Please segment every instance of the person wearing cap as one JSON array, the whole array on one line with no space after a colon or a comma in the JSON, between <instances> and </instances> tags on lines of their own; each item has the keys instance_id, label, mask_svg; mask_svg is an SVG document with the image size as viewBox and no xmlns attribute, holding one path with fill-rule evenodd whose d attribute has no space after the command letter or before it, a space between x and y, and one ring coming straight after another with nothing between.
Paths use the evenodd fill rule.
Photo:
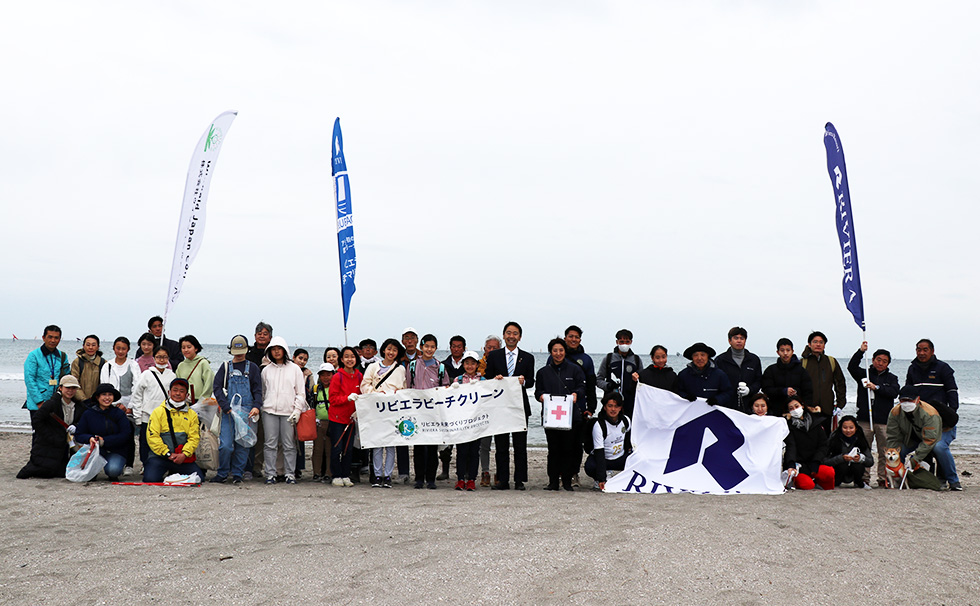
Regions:
<instances>
[{"instance_id":1,"label":"person wearing cap","mask_svg":"<svg viewBox=\"0 0 980 606\"><path fill-rule=\"evenodd\" d=\"M848 372L859 385L857 392L857 419L868 443L876 440L877 448L877 483L880 488L886 486L887 480L884 456L888 415L894 406L900 387L898 378L888 370L892 355L886 350L880 348L873 353L871 364L871 368L866 371L861 365L864 354L869 347L865 340L848 362ZM869 390L873 393L870 418L868 410ZM870 474L866 472L865 483L870 484Z\"/></svg>"},{"instance_id":2,"label":"person wearing cap","mask_svg":"<svg viewBox=\"0 0 980 606\"><path fill-rule=\"evenodd\" d=\"M493 439L492 435L480 439L480 460L481 472L480 487L491 487L490 460L490 454L491 446ZM483 355L478 366L478 373L482 376L486 376L486 365L487 353L502 348L503 342L500 337L494 335L490 335L486 337L483 351Z\"/></svg>"},{"instance_id":3,"label":"person wearing cap","mask_svg":"<svg viewBox=\"0 0 980 606\"><path fill-rule=\"evenodd\" d=\"M176 367L182 359L180 344L168 338L164 334L164 325L162 316L152 316L147 323L147 327L154 340L154 348L158 346L165 348L168 354L171 365L171 369L176 371Z\"/></svg>"},{"instance_id":4,"label":"person wearing cap","mask_svg":"<svg viewBox=\"0 0 980 606\"><path fill-rule=\"evenodd\" d=\"M33 412L38 410L41 405L49 400L56 394L60 379L64 376L70 374L70 366L66 354L58 350L62 333L61 329L55 325L49 325L44 328L42 339L43 343L41 347L30 352L25 360L24 367L24 378L27 398L24 405L30 412L33 420Z\"/></svg>"},{"instance_id":5,"label":"person wearing cap","mask_svg":"<svg viewBox=\"0 0 980 606\"><path fill-rule=\"evenodd\" d=\"M364 338L359 343L359 365L362 372L372 363L379 361L383 358L379 353L376 341L370 338Z\"/></svg>"},{"instance_id":6,"label":"person wearing cap","mask_svg":"<svg viewBox=\"0 0 980 606\"><path fill-rule=\"evenodd\" d=\"M406 375L405 367L398 363L405 351L402 346L396 339L390 338L383 341L381 349L382 359L371 363L367 367L360 384L360 394L380 393L391 394L405 387ZM372 448L372 460L373 472L372 487L391 488L392 484L391 476L394 470L396 454L396 449L392 446Z\"/></svg>"},{"instance_id":7,"label":"person wearing cap","mask_svg":"<svg viewBox=\"0 0 980 606\"><path fill-rule=\"evenodd\" d=\"M149 445L147 441L147 431L153 410L167 399L169 386L176 376L171 367L168 352L164 347L156 346L153 353L154 366L141 374L134 389L130 403L133 413L133 417L138 426L139 448L139 457L144 466L150 452Z\"/></svg>"},{"instance_id":8,"label":"person wearing cap","mask_svg":"<svg viewBox=\"0 0 980 606\"><path fill-rule=\"evenodd\" d=\"M416 329L409 327L402 332L401 342L405 350L402 358L402 362L407 365L410 361L415 360L419 353L417 348L418 342L418 335Z\"/></svg>"},{"instance_id":9,"label":"person wearing cap","mask_svg":"<svg viewBox=\"0 0 980 606\"><path fill-rule=\"evenodd\" d=\"M261 414L264 431L264 468L265 484L276 484L276 469L277 449L281 443L283 451L283 466L286 484L295 484L296 454L296 437L295 426L298 422L300 414L308 407L306 401L305 379L299 366L291 361L288 346L284 338L277 336L272 338L267 350L270 361L261 371L263 400Z\"/></svg>"},{"instance_id":10,"label":"person wearing cap","mask_svg":"<svg viewBox=\"0 0 980 606\"><path fill-rule=\"evenodd\" d=\"M732 401L736 403L736 408L747 413L751 413L751 405L748 400L750 396L760 392L763 368L759 357L746 349L747 332L745 328L736 326L729 330L728 335L729 348L714 358L716 365L726 373L732 386Z\"/></svg>"},{"instance_id":11,"label":"person wearing cap","mask_svg":"<svg viewBox=\"0 0 980 606\"><path fill-rule=\"evenodd\" d=\"M262 382L261 371L255 363L246 359L248 351L248 341L244 335L236 335L231 341L228 349L233 359L220 365L214 379L214 395L221 412L219 447L219 466L216 474L210 481L216 483L224 483L230 474L235 485L242 483L247 463L249 448L237 443L235 439L235 425L233 405L238 405L243 413L248 415L250 422L254 424L259 420L262 404Z\"/></svg>"},{"instance_id":12,"label":"person wearing cap","mask_svg":"<svg viewBox=\"0 0 980 606\"><path fill-rule=\"evenodd\" d=\"M943 421L938 411L929 403L921 399L919 388L907 384L899 390L899 404L893 408L888 417L886 432L887 448L900 449L903 461L911 451L912 455L909 471L915 471L930 454L934 452L938 455L937 449L944 445L941 440Z\"/></svg>"},{"instance_id":13,"label":"person wearing cap","mask_svg":"<svg viewBox=\"0 0 980 606\"><path fill-rule=\"evenodd\" d=\"M86 408L77 397L79 386L77 379L69 374L65 374L60 380L56 391L34 411L31 417L31 423L33 431L29 461L17 474L17 479L40 478L63 478L71 454L69 446L77 425Z\"/></svg>"},{"instance_id":14,"label":"person wearing cap","mask_svg":"<svg viewBox=\"0 0 980 606\"><path fill-rule=\"evenodd\" d=\"M955 462L949 450L949 446L956 437L956 427L958 420L959 395L953 369L946 363L936 358L934 344L930 339L922 339L916 343L916 358L910 363L905 384L915 386L919 391L919 397L933 406L941 417L943 430L940 442L934 449L940 469L940 477L949 483L950 490L958 491L962 489L955 466Z\"/></svg>"},{"instance_id":15,"label":"person wearing cap","mask_svg":"<svg viewBox=\"0 0 980 606\"><path fill-rule=\"evenodd\" d=\"M330 483L330 455L331 445L329 437L329 386L336 369L331 362L323 362L317 370L317 381L307 394L308 405L315 410L317 430L317 436L313 443L312 460L314 482Z\"/></svg>"},{"instance_id":16,"label":"person wearing cap","mask_svg":"<svg viewBox=\"0 0 980 606\"><path fill-rule=\"evenodd\" d=\"M776 349L778 357L777 361L764 370L762 380L762 389L769 399L768 414L775 416L786 416L788 412L787 404L790 398L797 398L805 405L812 400L812 383L809 376L798 359L795 355L792 341L787 338L779 338Z\"/></svg>"},{"instance_id":17,"label":"person wearing cap","mask_svg":"<svg viewBox=\"0 0 980 606\"><path fill-rule=\"evenodd\" d=\"M121 393L112 384L104 383L97 386L92 399L95 404L84 412L77 426L75 437L76 442L80 444L88 443L91 448L98 446L100 455L107 461L103 471L111 481L118 481L134 448L132 426L123 410L113 405L121 399Z\"/></svg>"},{"instance_id":18,"label":"person wearing cap","mask_svg":"<svg viewBox=\"0 0 980 606\"><path fill-rule=\"evenodd\" d=\"M825 354L826 336L821 331L812 331L808 337L808 343L802 354L801 364L811 379L813 392L812 400L807 402L808 408L828 417L834 417L836 411L843 408L846 404L846 381L843 371L835 358Z\"/></svg>"},{"instance_id":19,"label":"person wearing cap","mask_svg":"<svg viewBox=\"0 0 980 606\"><path fill-rule=\"evenodd\" d=\"M692 361L678 373L677 382L677 394L693 402L697 398L705 398L708 404L734 409L738 408L735 400L734 393L726 373L717 367L712 359L715 355L715 350L701 341L687 348L683 354L685 358Z\"/></svg>"},{"instance_id":20,"label":"person wearing cap","mask_svg":"<svg viewBox=\"0 0 980 606\"><path fill-rule=\"evenodd\" d=\"M476 490L475 482L479 467L480 439L479 439L457 445L457 459L456 468L457 482L455 486L455 490L463 490L472 491ZM454 378L452 385L457 386L486 380L478 371L480 356L474 351L465 351L461 356L461 365L463 373Z\"/></svg>"},{"instance_id":21,"label":"person wearing cap","mask_svg":"<svg viewBox=\"0 0 980 606\"><path fill-rule=\"evenodd\" d=\"M200 441L200 423L197 415L191 408L189 397L189 385L186 379L176 378L170 382L168 399L152 410L147 430L147 440L150 451L144 464L143 473L143 483L161 483L168 474L177 474L188 475L196 473L201 478L204 474L196 464L194 453Z\"/></svg>"},{"instance_id":22,"label":"person wearing cap","mask_svg":"<svg viewBox=\"0 0 980 606\"><path fill-rule=\"evenodd\" d=\"M623 414L632 417L637 382L633 377L633 373L643 369L641 358L630 350L634 334L627 329L621 329L616 334L616 347L611 353L607 353L596 372L596 385L603 390L604 395L614 391L621 393L624 399L624 409Z\"/></svg>"}]
</instances>

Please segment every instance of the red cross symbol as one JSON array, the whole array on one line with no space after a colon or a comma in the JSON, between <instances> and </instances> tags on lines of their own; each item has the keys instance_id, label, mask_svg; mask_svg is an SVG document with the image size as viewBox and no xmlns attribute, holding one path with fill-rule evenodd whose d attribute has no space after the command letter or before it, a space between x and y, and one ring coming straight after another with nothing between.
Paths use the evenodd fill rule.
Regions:
<instances>
[{"instance_id":1,"label":"red cross symbol","mask_svg":"<svg viewBox=\"0 0 980 606\"><path fill-rule=\"evenodd\" d=\"M554 415L559 422L561 421L563 416L567 414L567 411L563 410L559 403L551 412L551 414Z\"/></svg>"}]
</instances>

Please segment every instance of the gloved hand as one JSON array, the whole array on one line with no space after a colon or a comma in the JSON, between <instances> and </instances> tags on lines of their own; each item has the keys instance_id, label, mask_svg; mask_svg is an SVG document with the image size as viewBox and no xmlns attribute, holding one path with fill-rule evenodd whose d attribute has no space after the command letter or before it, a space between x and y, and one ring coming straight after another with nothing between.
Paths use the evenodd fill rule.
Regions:
<instances>
[{"instance_id":1,"label":"gloved hand","mask_svg":"<svg viewBox=\"0 0 980 606\"><path fill-rule=\"evenodd\" d=\"M869 383L869 379L865 377L861 379L861 383L863 388L867 388Z\"/></svg>"},{"instance_id":2,"label":"gloved hand","mask_svg":"<svg viewBox=\"0 0 980 606\"><path fill-rule=\"evenodd\" d=\"M711 396L706 399L706 400L708 404L713 406L717 406L718 404L717 398L713 396Z\"/></svg>"},{"instance_id":3,"label":"gloved hand","mask_svg":"<svg viewBox=\"0 0 980 606\"><path fill-rule=\"evenodd\" d=\"M354 393L350 393L352 394L349 394L348 399L350 401L356 401L358 398L359 394Z\"/></svg>"},{"instance_id":4,"label":"gloved hand","mask_svg":"<svg viewBox=\"0 0 980 606\"><path fill-rule=\"evenodd\" d=\"M450 386L451 388L455 389L459 389L460 387L460 383L454 381Z\"/></svg>"},{"instance_id":5,"label":"gloved hand","mask_svg":"<svg viewBox=\"0 0 980 606\"><path fill-rule=\"evenodd\" d=\"M300 412L296 411L294 411L289 415L288 419L289 423L295 425L297 424L300 417Z\"/></svg>"},{"instance_id":6,"label":"gloved hand","mask_svg":"<svg viewBox=\"0 0 980 606\"><path fill-rule=\"evenodd\" d=\"M622 382L621 381L620 378L615 375L612 375L610 379L611 379L612 382L618 385Z\"/></svg>"},{"instance_id":7,"label":"gloved hand","mask_svg":"<svg viewBox=\"0 0 980 606\"><path fill-rule=\"evenodd\" d=\"M696 396L692 395L688 395L686 396L682 396L690 402L694 402L697 399Z\"/></svg>"},{"instance_id":8,"label":"gloved hand","mask_svg":"<svg viewBox=\"0 0 980 606\"><path fill-rule=\"evenodd\" d=\"M76 426L72 424L68 426L67 431L68 435L74 435L76 432Z\"/></svg>"},{"instance_id":9,"label":"gloved hand","mask_svg":"<svg viewBox=\"0 0 980 606\"><path fill-rule=\"evenodd\" d=\"M744 382L740 382L738 386L737 391L738 395L744 397L749 395L749 388Z\"/></svg>"}]
</instances>

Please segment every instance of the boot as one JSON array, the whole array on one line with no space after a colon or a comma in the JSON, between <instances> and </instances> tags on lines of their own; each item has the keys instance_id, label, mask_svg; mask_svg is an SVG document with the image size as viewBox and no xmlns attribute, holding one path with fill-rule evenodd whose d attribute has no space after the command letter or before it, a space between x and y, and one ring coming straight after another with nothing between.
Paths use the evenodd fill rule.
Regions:
<instances>
[{"instance_id":1,"label":"boot","mask_svg":"<svg viewBox=\"0 0 980 606\"><path fill-rule=\"evenodd\" d=\"M445 480L449 479L449 469L452 451L452 446L447 447L439 453L442 464L442 472L435 478L438 480Z\"/></svg>"},{"instance_id":2,"label":"boot","mask_svg":"<svg viewBox=\"0 0 980 606\"><path fill-rule=\"evenodd\" d=\"M482 487L489 487L491 484L490 472L483 472L481 476L480 485Z\"/></svg>"}]
</instances>

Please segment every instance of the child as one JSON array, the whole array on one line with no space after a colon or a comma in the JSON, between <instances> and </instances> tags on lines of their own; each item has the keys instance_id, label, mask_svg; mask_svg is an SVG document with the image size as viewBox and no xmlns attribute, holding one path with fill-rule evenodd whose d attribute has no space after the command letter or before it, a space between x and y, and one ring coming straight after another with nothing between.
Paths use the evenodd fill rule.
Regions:
<instances>
[{"instance_id":1,"label":"child","mask_svg":"<svg viewBox=\"0 0 980 606\"><path fill-rule=\"evenodd\" d=\"M476 491L475 480L478 472L479 460L480 438L473 441L457 445L457 463L456 467L457 477L456 490ZM480 356L475 351L466 351L463 355L461 363L464 373L454 379L454 385L459 385L486 380L478 372Z\"/></svg>"},{"instance_id":2,"label":"child","mask_svg":"<svg viewBox=\"0 0 980 606\"><path fill-rule=\"evenodd\" d=\"M378 393L392 394L405 386L405 367L398 363L404 353L404 349L398 341L390 338L383 342L381 352L384 356L383 360L371 362L368 366L361 383L361 394ZM372 487L391 488L391 475L394 469L396 452L395 446L373 448L373 474ZM362 351L364 346L362 341Z\"/></svg>"},{"instance_id":3,"label":"child","mask_svg":"<svg viewBox=\"0 0 980 606\"><path fill-rule=\"evenodd\" d=\"M237 335L230 341L229 352L232 356L232 361L222 364L215 375L213 392L221 411L219 443L219 465L216 475L210 482L224 483L230 473L234 485L242 484L250 448L235 442L235 419L231 416L236 414L232 409L232 404L239 404L254 423L259 420L262 404L262 384L261 371L255 363L246 359L249 345L245 335Z\"/></svg>"},{"instance_id":4,"label":"child","mask_svg":"<svg viewBox=\"0 0 980 606\"><path fill-rule=\"evenodd\" d=\"M306 367L309 359L309 354L307 350L302 348L297 348L293 354L293 362L301 368L305 383L305 392L304 396L308 401L310 392L317 380L313 375L313 371ZM296 439L297 449L296 476L297 480L302 477L302 471L305 470L305 463L306 459L305 452L305 442L298 439L298 434Z\"/></svg>"},{"instance_id":5,"label":"child","mask_svg":"<svg viewBox=\"0 0 980 606\"><path fill-rule=\"evenodd\" d=\"M103 365L100 374L100 384L110 384L122 394L116 405L127 415L131 425L131 437L136 434L137 425L133 418L131 403L133 390L142 372L136 361L128 359L128 354L130 350L130 342L128 338L121 336L116 338L113 345L114 360ZM128 448L126 452L127 460L123 475L129 475L133 473L136 448Z\"/></svg>"},{"instance_id":6,"label":"child","mask_svg":"<svg viewBox=\"0 0 980 606\"><path fill-rule=\"evenodd\" d=\"M448 385L450 380L445 371L444 365L434 358L438 346L436 337L431 334L425 334L421 339L420 357L409 362L406 383L406 388L417 389L426 389ZM436 489L435 479L438 468L438 447L434 445L416 445L413 450L416 477L415 488L420 489L424 487L431 489Z\"/></svg>"},{"instance_id":7,"label":"child","mask_svg":"<svg viewBox=\"0 0 980 606\"><path fill-rule=\"evenodd\" d=\"M331 482L331 477L329 464L331 444L328 434L329 406L329 386L335 371L333 364L325 362L320 365L317 374L317 381L307 395L308 403L316 411L317 425L317 436L313 444L312 462L313 468L313 480L328 484Z\"/></svg>"}]
</instances>

